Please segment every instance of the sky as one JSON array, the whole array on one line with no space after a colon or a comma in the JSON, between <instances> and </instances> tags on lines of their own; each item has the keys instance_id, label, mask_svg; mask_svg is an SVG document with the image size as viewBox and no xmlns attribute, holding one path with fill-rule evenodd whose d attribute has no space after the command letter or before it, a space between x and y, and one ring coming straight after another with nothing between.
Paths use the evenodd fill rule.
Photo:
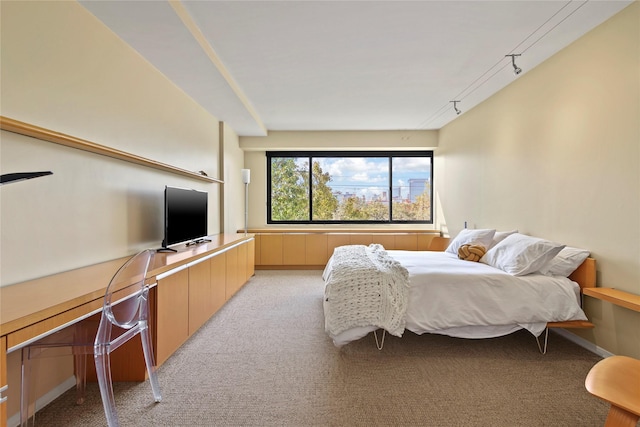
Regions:
<instances>
[{"instance_id":1,"label":"sky","mask_svg":"<svg viewBox=\"0 0 640 427\"><path fill-rule=\"evenodd\" d=\"M388 193L389 171L389 164L388 157L375 158L365 157L341 157L331 158L315 157L313 161L319 161L323 172L328 172L332 179L328 184L334 191L340 191L344 194L350 193L370 199L374 196L380 196L384 192ZM425 157L393 157L393 187L400 187L402 197L408 197L409 189L409 179L430 179L430 170L431 158Z\"/></svg>"}]
</instances>

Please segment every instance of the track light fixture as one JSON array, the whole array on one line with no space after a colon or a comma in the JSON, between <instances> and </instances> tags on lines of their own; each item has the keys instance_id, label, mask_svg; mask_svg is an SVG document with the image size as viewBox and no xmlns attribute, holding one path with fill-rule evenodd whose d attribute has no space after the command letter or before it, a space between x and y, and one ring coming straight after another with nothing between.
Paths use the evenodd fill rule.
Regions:
<instances>
[{"instance_id":1,"label":"track light fixture","mask_svg":"<svg viewBox=\"0 0 640 427\"><path fill-rule=\"evenodd\" d=\"M458 100L454 100L456 101L449 101L453 103L453 107L457 115L460 115L462 111L457 108L457 103L461 101Z\"/></svg>"},{"instance_id":2,"label":"track light fixture","mask_svg":"<svg viewBox=\"0 0 640 427\"><path fill-rule=\"evenodd\" d=\"M516 65L515 61L515 57L517 56L521 56L521 54L509 54L504 56L509 57L511 57L515 75L517 75L521 73L522 71L522 69Z\"/></svg>"}]
</instances>

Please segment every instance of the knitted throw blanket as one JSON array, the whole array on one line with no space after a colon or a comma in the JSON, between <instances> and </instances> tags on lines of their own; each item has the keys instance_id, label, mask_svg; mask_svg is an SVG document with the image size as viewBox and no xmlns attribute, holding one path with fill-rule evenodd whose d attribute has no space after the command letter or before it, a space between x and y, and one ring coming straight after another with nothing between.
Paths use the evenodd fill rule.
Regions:
<instances>
[{"instance_id":1,"label":"knitted throw blanket","mask_svg":"<svg viewBox=\"0 0 640 427\"><path fill-rule=\"evenodd\" d=\"M327 282L325 290L325 330L332 337L354 327L363 326L375 326L384 329L392 335L401 337L405 327L405 315L407 307L409 279L407 269L388 255L382 246L378 244L365 245L349 245L336 248L333 255L331 275Z\"/></svg>"}]
</instances>

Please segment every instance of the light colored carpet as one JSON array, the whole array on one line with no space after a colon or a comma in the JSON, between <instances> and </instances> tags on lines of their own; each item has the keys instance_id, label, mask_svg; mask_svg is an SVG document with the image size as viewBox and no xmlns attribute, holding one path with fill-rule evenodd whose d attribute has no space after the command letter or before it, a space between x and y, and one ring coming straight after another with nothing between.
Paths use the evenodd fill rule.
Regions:
<instances>
[{"instance_id":1,"label":"light colored carpet","mask_svg":"<svg viewBox=\"0 0 640 427\"><path fill-rule=\"evenodd\" d=\"M125 426L507 426L601 427L609 407L584 389L584 377L600 357L555 334L550 335L550 347L546 356L539 353L533 336L526 331L495 339L469 340L433 335L420 336L407 332L403 338L387 337L382 351L377 350L372 334L339 350L324 333L322 305L323 285L320 271L257 271L255 276L181 348L158 371L163 398L162 403L154 404L149 383L121 383L114 385L121 424ZM37 414L37 426L98 426L106 424L97 387L91 383L85 405L74 405L74 390L69 391Z\"/></svg>"}]
</instances>

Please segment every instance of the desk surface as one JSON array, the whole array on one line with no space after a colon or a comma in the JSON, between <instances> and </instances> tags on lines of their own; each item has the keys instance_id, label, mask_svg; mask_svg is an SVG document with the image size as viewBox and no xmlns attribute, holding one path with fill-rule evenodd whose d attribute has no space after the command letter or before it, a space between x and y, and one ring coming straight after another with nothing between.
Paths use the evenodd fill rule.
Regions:
<instances>
[{"instance_id":1,"label":"desk surface","mask_svg":"<svg viewBox=\"0 0 640 427\"><path fill-rule=\"evenodd\" d=\"M85 305L100 306L110 280L117 270L130 257L125 257L113 260L0 288L0 336L8 335L21 329ZM154 256L153 263L146 276L151 279L160 274L224 249L246 240L253 238L252 234L227 233L210 236L211 242L186 247L183 245L175 247L179 252L159 252Z\"/></svg>"}]
</instances>

